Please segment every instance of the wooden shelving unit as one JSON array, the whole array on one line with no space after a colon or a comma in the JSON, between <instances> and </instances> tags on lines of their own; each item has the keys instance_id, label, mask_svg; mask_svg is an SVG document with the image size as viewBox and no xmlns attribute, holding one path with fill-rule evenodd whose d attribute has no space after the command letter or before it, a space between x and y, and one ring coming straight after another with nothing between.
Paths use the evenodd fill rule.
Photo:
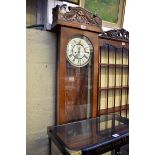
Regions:
<instances>
[{"instance_id":1,"label":"wooden shelving unit","mask_svg":"<svg viewBox=\"0 0 155 155\"><path fill-rule=\"evenodd\" d=\"M128 117L129 107L128 97L129 91L129 43L127 39L126 40L120 39L115 38L117 39L112 38L112 39L108 38L103 35L103 36L100 37L101 41L100 47L99 62L99 84L98 88L99 114L103 114L116 113L120 114L121 116Z\"/></svg>"}]
</instances>

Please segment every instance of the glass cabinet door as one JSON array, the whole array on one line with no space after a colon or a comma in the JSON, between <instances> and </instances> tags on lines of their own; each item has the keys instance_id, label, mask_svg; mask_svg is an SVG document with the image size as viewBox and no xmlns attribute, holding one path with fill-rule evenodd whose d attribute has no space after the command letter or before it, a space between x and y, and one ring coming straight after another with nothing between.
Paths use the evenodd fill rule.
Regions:
<instances>
[{"instance_id":1,"label":"glass cabinet door","mask_svg":"<svg viewBox=\"0 0 155 155\"><path fill-rule=\"evenodd\" d=\"M128 117L128 102L129 76L129 51L127 48L121 47L117 47L113 45L109 44L104 44L100 49L100 58L99 62L100 66L99 73L99 106L100 114L114 113L118 112L121 116Z\"/></svg>"}]
</instances>

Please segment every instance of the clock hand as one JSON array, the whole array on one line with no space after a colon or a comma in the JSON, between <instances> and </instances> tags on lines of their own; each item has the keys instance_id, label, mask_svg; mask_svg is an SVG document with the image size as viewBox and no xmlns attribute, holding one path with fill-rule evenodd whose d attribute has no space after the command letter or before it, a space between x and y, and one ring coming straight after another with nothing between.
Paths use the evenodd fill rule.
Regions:
<instances>
[{"instance_id":1,"label":"clock hand","mask_svg":"<svg viewBox=\"0 0 155 155\"><path fill-rule=\"evenodd\" d=\"M78 59L80 56L80 45L78 48Z\"/></svg>"}]
</instances>

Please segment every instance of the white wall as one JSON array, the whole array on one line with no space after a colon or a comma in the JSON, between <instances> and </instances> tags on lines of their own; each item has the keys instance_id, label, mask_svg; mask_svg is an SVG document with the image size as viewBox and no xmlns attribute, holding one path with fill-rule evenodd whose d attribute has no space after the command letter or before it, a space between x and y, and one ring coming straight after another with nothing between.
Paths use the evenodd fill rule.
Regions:
<instances>
[{"instance_id":1,"label":"white wall","mask_svg":"<svg viewBox=\"0 0 155 155\"><path fill-rule=\"evenodd\" d=\"M124 21L123 28L127 30L128 31L129 31L130 19L129 21L130 15L130 13L131 9L129 12L129 4L128 6L129 2L128 4L129 0L127 0L126 3L125 13L124 17Z\"/></svg>"},{"instance_id":2,"label":"white wall","mask_svg":"<svg viewBox=\"0 0 155 155\"><path fill-rule=\"evenodd\" d=\"M27 29L26 33L27 37L26 39L27 47L26 63L27 71L27 90L26 119L26 126L27 132L26 130L27 146L27 155L48 155L48 143L47 130L47 126L50 126L54 124L55 116L55 99L56 67L56 35L51 32L43 31L32 29Z\"/></svg>"}]
</instances>

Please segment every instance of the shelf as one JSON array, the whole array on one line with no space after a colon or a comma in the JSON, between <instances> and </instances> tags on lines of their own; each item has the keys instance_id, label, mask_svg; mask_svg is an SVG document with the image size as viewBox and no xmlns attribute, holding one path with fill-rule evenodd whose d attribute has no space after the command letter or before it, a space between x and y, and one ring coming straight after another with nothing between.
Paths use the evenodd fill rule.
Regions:
<instances>
[{"instance_id":1,"label":"shelf","mask_svg":"<svg viewBox=\"0 0 155 155\"><path fill-rule=\"evenodd\" d=\"M120 64L109 64L99 63L101 67L109 67L107 66L112 67L127 67L128 69L129 65L123 64L124 65Z\"/></svg>"},{"instance_id":2,"label":"shelf","mask_svg":"<svg viewBox=\"0 0 155 155\"><path fill-rule=\"evenodd\" d=\"M105 114L119 112L124 110L128 110L129 109L129 105L127 104L128 105L124 105L110 108L106 109L102 109L100 110L100 114Z\"/></svg>"},{"instance_id":3,"label":"shelf","mask_svg":"<svg viewBox=\"0 0 155 155\"><path fill-rule=\"evenodd\" d=\"M117 87L99 87L100 92L101 91L103 90L107 90L120 89L128 89L130 87L126 86L121 86L123 87L119 86L115 86Z\"/></svg>"}]
</instances>

